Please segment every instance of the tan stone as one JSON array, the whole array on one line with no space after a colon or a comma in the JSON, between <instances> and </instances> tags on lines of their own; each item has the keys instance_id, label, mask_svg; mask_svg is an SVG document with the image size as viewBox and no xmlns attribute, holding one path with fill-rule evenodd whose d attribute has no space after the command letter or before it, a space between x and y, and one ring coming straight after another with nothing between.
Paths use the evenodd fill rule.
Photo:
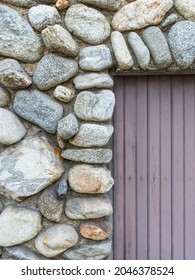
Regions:
<instances>
[{"instance_id":1,"label":"tan stone","mask_svg":"<svg viewBox=\"0 0 195 280\"><path fill-rule=\"evenodd\" d=\"M165 15L170 9L173 5L173 1L171 0L138 0L136 1L126 5L116 13L113 19L112 23L112 27L116 30L123 32L124 31L140 29L150 25L156 25L160 23L163 19Z\"/></svg>"},{"instance_id":2,"label":"tan stone","mask_svg":"<svg viewBox=\"0 0 195 280\"><path fill-rule=\"evenodd\" d=\"M190 20L195 21L195 1L193 0L174 0L174 3L175 7L180 14L185 18Z\"/></svg>"},{"instance_id":3,"label":"tan stone","mask_svg":"<svg viewBox=\"0 0 195 280\"><path fill-rule=\"evenodd\" d=\"M58 0L56 3L56 7L60 10L66 9L67 8L71 5L71 1L69 0Z\"/></svg>"},{"instance_id":4,"label":"tan stone","mask_svg":"<svg viewBox=\"0 0 195 280\"><path fill-rule=\"evenodd\" d=\"M106 238L110 236L112 229L111 225L106 219L105 221L95 222L89 222L81 224L80 228L80 232L82 236L88 239L97 240L97 241L106 239Z\"/></svg>"}]
</instances>

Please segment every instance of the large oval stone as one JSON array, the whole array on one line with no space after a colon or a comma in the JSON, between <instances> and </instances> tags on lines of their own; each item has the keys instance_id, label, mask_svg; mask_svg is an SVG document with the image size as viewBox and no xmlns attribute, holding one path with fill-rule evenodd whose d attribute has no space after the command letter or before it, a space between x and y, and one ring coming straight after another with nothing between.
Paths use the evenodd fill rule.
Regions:
<instances>
[{"instance_id":1,"label":"large oval stone","mask_svg":"<svg viewBox=\"0 0 195 280\"><path fill-rule=\"evenodd\" d=\"M43 44L41 40L34 32L32 28L28 22L21 14L14 10L6 6L2 5L0 7L0 55L5 56L11 57L26 62L34 62L40 59L42 55L43 51Z\"/></svg>"},{"instance_id":2,"label":"large oval stone","mask_svg":"<svg viewBox=\"0 0 195 280\"><path fill-rule=\"evenodd\" d=\"M100 241L98 240L103 240L110 236L110 235L112 231L112 227L108 220L105 219L105 220L98 221L88 222L81 224L80 228L80 232L83 237L85 238Z\"/></svg>"},{"instance_id":3,"label":"large oval stone","mask_svg":"<svg viewBox=\"0 0 195 280\"><path fill-rule=\"evenodd\" d=\"M28 137L16 144L5 149L0 155L0 193L5 196L18 200L22 197L27 197L37 193L59 179L64 172L64 168L62 160L59 152L57 148L52 146L45 137L46 136L37 135Z\"/></svg>"},{"instance_id":4,"label":"large oval stone","mask_svg":"<svg viewBox=\"0 0 195 280\"><path fill-rule=\"evenodd\" d=\"M104 89L108 88L112 88L114 84L113 80L110 75L109 75L105 73L87 73L85 74L81 74L75 77L73 81L73 82L75 85L76 89L82 90L86 89L95 88L104 88Z\"/></svg>"},{"instance_id":5,"label":"large oval stone","mask_svg":"<svg viewBox=\"0 0 195 280\"><path fill-rule=\"evenodd\" d=\"M109 10L114 11L118 9L121 3L121 0L80 0L78 1L85 4L89 4L97 7L101 9L105 9Z\"/></svg>"},{"instance_id":6,"label":"large oval stone","mask_svg":"<svg viewBox=\"0 0 195 280\"><path fill-rule=\"evenodd\" d=\"M195 21L195 1L193 0L174 0L174 3L175 7L180 14L185 18L189 20Z\"/></svg>"},{"instance_id":7,"label":"large oval stone","mask_svg":"<svg viewBox=\"0 0 195 280\"><path fill-rule=\"evenodd\" d=\"M103 14L102 14L98 11L92 8L87 7L86 5L80 4L75 4L77 5L72 5L68 10L65 17L65 24L69 31L73 33L73 35L74 35L85 42L86 42L93 45L101 44L103 42L109 37L110 33L110 25L108 21Z\"/></svg>"},{"instance_id":8,"label":"large oval stone","mask_svg":"<svg viewBox=\"0 0 195 280\"><path fill-rule=\"evenodd\" d=\"M30 7L35 5L40 1L38 0L1 0L3 1L0 1L8 4L12 4L16 6L26 7Z\"/></svg>"},{"instance_id":9,"label":"large oval stone","mask_svg":"<svg viewBox=\"0 0 195 280\"><path fill-rule=\"evenodd\" d=\"M6 251L10 253L15 259L20 260L46 260L46 258L41 255L33 250L25 246L21 245L17 245L17 246L10 247L6 247Z\"/></svg>"},{"instance_id":10,"label":"large oval stone","mask_svg":"<svg viewBox=\"0 0 195 280\"><path fill-rule=\"evenodd\" d=\"M138 0L126 5L116 13L113 19L112 23L112 27L116 30L123 32L124 31L140 29L150 25L158 25L163 19L166 13L170 10L173 5L173 1L171 0Z\"/></svg>"},{"instance_id":11,"label":"large oval stone","mask_svg":"<svg viewBox=\"0 0 195 280\"><path fill-rule=\"evenodd\" d=\"M41 222L41 216L40 212L37 211L32 209L14 205L8 205L3 211L0 216L0 246L14 246L12 245L20 244L33 238L38 234L42 227Z\"/></svg>"}]
</instances>

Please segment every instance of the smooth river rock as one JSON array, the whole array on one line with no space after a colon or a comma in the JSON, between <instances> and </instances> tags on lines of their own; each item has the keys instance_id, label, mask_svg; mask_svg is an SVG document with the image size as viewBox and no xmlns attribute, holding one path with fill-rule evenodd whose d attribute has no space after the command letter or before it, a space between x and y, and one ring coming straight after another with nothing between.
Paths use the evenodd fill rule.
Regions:
<instances>
[{"instance_id":1,"label":"smooth river rock","mask_svg":"<svg viewBox=\"0 0 195 280\"><path fill-rule=\"evenodd\" d=\"M65 224L59 224L57 225L51 226L42 232L36 237L35 242L35 246L38 251L43 255L47 257L52 257L57 255L65 251L69 248L72 247L77 244L78 240L78 235L75 229L71 225Z\"/></svg>"},{"instance_id":2,"label":"smooth river rock","mask_svg":"<svg viewBox=\"0 0 195 280\"><path fill-rule=\"evenodd\" d=\"M123 32L126 31L141 29L147 26L152 25L158 25L163 19L166 13L170 10L173 5L173 1L171 0L138 0L124 6L114 15L112 23L112 27L116 30Z\"/></svg>"},{"instance_id":3,"label":"smooth river rock","mask_svg":"<svg viewBox=\"0 0 195 280\"><path fill-rule=\"evenodd\" d=\"M185 18L189 20L195 21L195 1L193 0L174 0L174 5L178 12Z\"/></svg>"},{"instance_id":4,"label":"smooth river rock","mask_svg":"<svg viewBox=\"0 0 195 280\"><path fill-rule=\"evenodd\" d=\"M80 227L80 234L85 238L98 241L103 240L104 240L109 237L112 231L112 227L110 222L109 221L105 219L106 220L82 223Z\"/></svg>"},{"instance_id":5,"label":"smooth river rock","mask_svg":"<svg viewBox=\"0 0 195 280\"><path fill-rule=\"evenodd\" d=\"M8 106L9 103L11 98L9 93L8 90L1 86L0 87L0 107L4 107Z\"/></svg>"},{"instance_id":6,"label":"smooth river rock","mask_svg":"<svg viewBox=\"0 0 195 280\"><path fill-rule=\"evenodd\" d=\"M33 238L39 233L42 228L41 221L41 216L40 212L37 211L29 208L13 205L8 205L3 211L0 216L0 246L10 246L17 245L32 239Z\"/></svg>"},{"instance_id":7,"label":"smooth river rock","mask_svg":"<svg viewBox=\"0 0 195 280\"><path fill-rule=\"evenodd\" d=\"M26 246L20 245L15 245L17 246L7 247L6 246L6 251L10 253L12 256L18 260L46 260L46 258L41 255L33 250L32 250Z\"/></svg>"},{"instance_id":8,"label":"smooth river rock","mask_svg":"<svg viewBox=\"0 0 195 280\"><path fill-rule=\"evenodd\" d=\"M58 182L57 189L57 194L60 199L66 198L65 197L68 191L68 183L67 179L63 178L65 179L63 179Z\"/></svg>"},{"instance_id":9,"label":"smooth river rock","mask_svg":"<svg viewBox=\"0 0 195 280\"><path fill-rule=\"evenodd\" d=\"M106 40L109 37L110 33L110 25L108 21L104 15L98 11L92 8L87 7L86 5L80 4L75 4L77 5L72 5L67 11L65 18L65 24L68 30L74 34L77 37L85 42L90 43L88 44L96 45L100 44Z\"/></svg>"},{"instance_id":10,"label":"smooth river rock","mask_svg":"<svg viewBox=\"0 0 195 280\"><path fill-rule=\"evenodd\" d=\"M87 219L93 219L100 218L102 217L111 215L113 212L112 205L110 199L106 196L99 196L93 197L89 196L84 196L80 197L73 197L69 198L66 200L65 213L67 217L74 220L75 219L82 219L80 220Z\"/></svg>"},{"instance_id":11,"label":"smooth river rock","mask_svg":"<svg viewBox=\"0 0 195 280\"><path fill-rule=\"evenodd\" d=\"M69 184L72 190L79 193L97 194L104 193L108 192L114 184L114 180L111 175L111 172L107 169L103 167L98 167L90 165L82 164L80 165L76 165L71 168L69 172Z\"/></svg>"},{"instance_id":12,"label":"smooth river rock","mask_svg":"<svg viewBox=\"0 0 195 280\"><path fill-rule=\"evenodd\" d=\"M77 133L79 129L79 125L77 119L73 114L70 114L68 115L59 121L57 129L58 133L59 134L61 138L66 140L71 138L72 137Z\"/></svg>"},{"instance_id":13,"label":"smooth river rock","mask_svg":"<svg viewBox=\"0 0 195 280\"><path fill-rule=\"evenodd\" d=\"M25 62L34 62L40 59L43 53L43 44L40 38L37 36L28 22L21 14L9 7L2 5L0 7L0 55L5 56L11 57Z\"/></svg>"},{"instance_id":14,"label":"smooth river rock","mask_svg":"<svg viewBox=\"0 0 195 280\"><path fill-rule=\"evenodd\" d=\"M177 22L178 18L178 16L177 15L173 13L174 14L169 15L162 24L162 26L163 28L171 25Z\"/></svg>"},{"instance_id":15,"label":"smooth river rock","mask_svg":"<svg viewBox=\"0 0 195 280\"><path fill-rule=\"evenodd\" d=\"M14 6L24 7L28 8L38 4L39 0L3 0L0 2L3 2L9 4L16 5Z\"/></svg>"},{"instance_id":16,"label":"smooth river rock","mask_svg":"<svg viewBox=\"0 0 195 280\"><path fill-rule=\"evenodd\" d=\"M89 91L84 91L79 93L77 96L74 107L74 110L79 119L90 121L96 121L100 122L109 120L112 118L115 102L115 97L113 92L109 90L103 90L98 93L94 93Z\"/></svg>"},{"instance_id":17,"label":"smooth river rock","mask_svg":"<svg viewBox=\"0 0 195 280\"><path fill-rule=\"evenodd\" d=\"M39 135L28 137L21 141L19 143L7 148L2 152L0 154L0 194L18 200L23 197L27 197L39 192L59 179L64 172L63 162L58 149L49 143L45 136L43 136Z\"/></svg>"},{"instance_id":18,"label":"smooth river rock","mask_svg":"<svg viewBox=\"0 0 195 280\"><path fill-rule=\"evenodd\" d=\"M108 144L109 141L112 135L114 130L112 125L103 125L84 123L86 124L81 124L81 125L78 132L70 141L71 144L78 147L102 147Z\"/></svg>"},{"instance_id":19,"label":"smooth river rock","mask_svg":"<svg viewBox=\"0 0 195 280\"><path fill-rule=\"evenodd\" d=\"M76 75L78 71L78 64L74 60L65 58L54 54L48 54L42 57L42 58L37 65L33 76L33 80L35 84L39 89L43 90L47 90L60 84L68 80Z\"/></svg>"},{"instance_id":20,"label":"smooth river rock","mask_svg":"<svg viewBox=\"0 0 195 280\"><path fill-rule=\"evenodd\" d=\"M26 128L16 115L10 111L6 109L0 108L0 143L6 145L10 145L15 143L19 141L23 138L26 133Z\"/></svg>"},{"instance_id":21,"label":"smooth river rock","mask_svg":"<svg viewBox=\"0 0 195 280\"><path fill-rule=\"evenodd\" d=\"M176 62L182 69L186 69L190 67L193 62L195 58L195 22L189 21L181 21L172 26L172 27L169 32L168 37L170 47L173 55Z\"/></svg>"},{"instance_id":22,"label":"smooth river rock","mask_svg":"<svg viewBox=\"0 0 195 280\"><path fill-rule=\"evenodd\" d=\"M121 0L80 0L78 1L84 4L88 4L92 5L101 9L107 9L105 10L115 11L119 9L117 8L119 8L121 4Z\"/></svg>"},{"instance_id":23,"label":"smooth river rock","mask_svg":"<svg viewBox=\"0 0 195 280\"><path fill-rule=\"evenodd\" d=\"M114 84L113 80L110 75L109 75L105 73L86 73L88 74L83 74L79 75L74 78L73 82L75 85L76 89L82 90L86 89L95 88L112 88Z\"/></svg>"},{"instance_id":24,"label":"smooth river rock","mask_svg":"<svg viewBox=\"0 0 195 280\"><path fill-rule=\"evenodd\" d=\"M53 93L53 96L57 99L63 102L67 103L71 101L75 96L75 92L74 90L64 86L59 85L59 86L56 87Z\"/></svg>"},{"instance_id":25,"label":"smooth river rock","mask_svg":"<svg viewBox=\"0 0 195 280\"><path fill-rule=\"evenodd\" d=\"M46 131L53 134L56 132L58 123L61 118L62 120L63 114L63 107L56 101L47 95L39 91L35 90L30 91L26 90L18 91L15 97L13 106L14 110L18 115L26 120L35 124L39 126Z\"/></svg>"}]
</instances>

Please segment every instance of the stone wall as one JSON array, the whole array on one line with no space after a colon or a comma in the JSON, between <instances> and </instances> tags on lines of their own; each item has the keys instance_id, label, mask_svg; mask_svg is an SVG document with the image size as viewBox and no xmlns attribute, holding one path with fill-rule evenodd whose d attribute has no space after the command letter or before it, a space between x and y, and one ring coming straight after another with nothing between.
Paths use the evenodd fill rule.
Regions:
<instances>
[{"instance_id":1,"label":"stone wall","mask_svg":"<svg viewBox=\"0 0 195 280\"><path fill-rule=\"evenodd\" d=\"M161 72L168 73L194 72L195 44L195 0L140 0L134 1L80 0L76 1L64 0L2 0L0 4L0 214L0 259L104 259L112 257L112 212L111 191L114 181L111 174L112 160L112 137L113 133L112 118L115 102L112 73L144 74Z\"/></svg>"}]
</instances>

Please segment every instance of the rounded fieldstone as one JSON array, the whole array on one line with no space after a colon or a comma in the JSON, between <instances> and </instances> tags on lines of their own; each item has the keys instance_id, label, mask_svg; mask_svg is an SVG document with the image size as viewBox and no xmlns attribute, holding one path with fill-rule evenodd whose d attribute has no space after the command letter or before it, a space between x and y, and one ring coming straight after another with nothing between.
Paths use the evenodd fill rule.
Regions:
<instances>
[{"instance_id":1,"label":"rounded fieldstone","mask_svg":"<svg viewBox=\"0 0 195 280\"><path fill-rule=\"evenodd\" d=\"M170 14L162 24L162 27L166 27L177 22L178 16L175 14L171 14L171 16Z\"/></svg>"},{"instance_id":2,"label":"rounded fieldstone","mask_svg":"<svg viewBox=\"0 0 195 280\"><path fill-rule=\"evenodd\" d=\"M75 91L71 89L70 89L67 87L59 85L60 86L57 86L53 93L54 97L59 100L66 103L70 102L75 96Z\"/></svg>"},{"instance_id":3,"label":"rounded fieldstone","mask_svg":"<svg viewBox=\"0 0 195 280\"><path fill-rule=\"evenodd\" d=\"M0 8L0 39L1 37L0 44L0 55L10 57L26 62L35 62L40 59L43 53L43 44L40 38L37 36L28 22L21 14L7 6L1 5Z\"/></svg>"},{"instance_id":4,"label":"rounded fieldstone","mask_svg":"<svg viewBox=\"0 0 195 280\"><path fill-rule=\"evenodd\" d=\"M79 193L97 194L104 193L108 192L111 188L113 186L114 182L113 178L111 176L111 172L105 168L103 167L94 167L96 166L81 164L83 165L77 165L72 167L69 172L69 184L72 190Z\"/></svg>"},{"instance_id":5,"label":"rounded fieldstone","mask_svg":"<svg viewBox=\"0 0 195 280\"><path fill-rule=\"evenodd\" d=\"M18 260L46 260L46 258L36 252L25 246L19 245L15 245L17 246L10 247L6 247L6 251L10 253L12 256Z\"/></svg>"},{"instance_id":6,"label":"rounded fieldstone","mask_svg":"<svg viewBox=\"0 0 195 280\"><path fill-rule=\"evenodd\" d=\"M189 20L195 21L195 1L193 0L174 0L174 5L177 11L185 18Z\"/></svg>"},{"instance_id":7,"label":"rounded fieldstone","mask_svg":"<svg viewBox=\"0 0 195 280\"><path fill-rule=\"evenodd\" d=\"M41 216L40 212L37 211L29 208L13 205L8 205L3 211L0 216L0 246L11 246L25 242L32 239L33 238L38 234L42 227L41 222Z\"/></svg>"},{"instance_id":8,"label":"rounded fieldstone","mask_svg":"<svg viewBox=\"0 0 195 280\"><path fill-rule=\"evenodd\" d=\"M1 108L0 109L0 143L6 145L10 145L15 143L19 141L23 138L26 133L26 128L15 114L5 109Z\"/></svg>"},{"instance_id":9,"label":"rounded fieldstone","mask_svg":"<svg viewBox=\"0 0 195 280\"><path fill-rule=\"evenodd\" d=\"M30 8L29 12L28 13L29 20L32 26L38 31L40 31L50 25L54 25L61 22L61 18L56 8L51 6L43 5L37 5L37 6Z\"/></svg>"},{"instance_id":10,"label":"rounded fieldstone","mask_svg":"<svg viewBox=\"0 0 195 280\"><path fill-rule=\"evenodd\" d=\"M79 75L74 78L73 82L75 85L76 89L82 90L86 89L95 88L112 88L114 84L113 80L110 75L103 73L86 73L88 74L83 74Z\"/></svg>"},{"instance_id":11,"label":"rounded fieldstone","mask_svg":"<svg viewBox=\"0 0 195 280\"><path fill-rule=\"evenodd\" d=\"M48 187L50 188L45 189L38 199L38 206L39 210L42 214L45 217L49 220L56 222L58 222L60 221L63 210L63 201L58 199L57 192L53 187Z\"/></svg>"},{"instance_id":12,"label":"rounded fieldstone","mask_svg":"<svg viewBox=\"0 0 195 280\"><path fill-rule=\"evenodd\" d=\"M63 10L67 8L71 5L71 0L57 0L56 5L56 6L59 10Z\"/></svg>"},{"instance_id":13,"label":"rounded fieldstone","mask_svg":"<svg viewBox=\"0 0 195 280\"><path fill-rule=\"evenodd\" d=\"M78 71L78 64L74 60L65 58L57 55L52 54L48 54L42 57L42 58L37 65L33 76L33 80L35 84L39 89L43 90L47 90L60 84L68 80L76 75Z\"/></svg>"},{"instance_id":14,"label":"rounded fieldstone","mask_svg":"<svg viewBox=\"0 0 195 280\"><path fill-rule=\"evenodd\" d=\"M39 1L37 0L3 0L0 2L3 2L9 4L16 5L14 6L24 7L28 8L34 6L35 4L36 6Z\"/></svg>"},{"instance_id":15,"label":"rounded fieldstone","mask_svg":"<svg viewBox=\"0 0 195 280\"><path fill-rule=\"evenodd\" d=\"M65 17L65 24L68 30L74 34L77 37L85 42L90 43L88 44L96 45L100 44L106 40L109 37L110 33L110 25L108 21L105 16L98 11L92 8L87 7L86 5L80 4L75 4L77 5L72 5L68 10Z\"/></svg>"},{"instance_id":16,"label":"rounded fieldstone","mask_svg":"<svg viewBox=\"0 0 195 280\"><path fill-rule=\"evenodd\" d=\"M62 179L58 184L57 190L57 194L60 199L64 198L66 195L68 191L68 183L67 179Z\"/></svg>"},{"instance_id":17,"label":"rounded fieldstone","mask_svg":"<svg viewBox=\"0 0 195 280\"><path fill-rule=\"evenodd\" d=\"M59 134L61 138L65 139L65 140L70 138L76 134L78 132L79 128L77 118L72 114L70 114L68 115L59 121L57 129L58 133Z\"/></svg>"},{"instance_id":18,"label":"rounded fieldstone","mask_svg":"<svg viewBox=\"0 0 195 280\"><path fill-rule=\"evenodd\" d=\"M182 69L186 69L190 67L193 62L195 58L195 22L189 21L182 21L173 25L169 32L168 37L170 47L173 55L176 62Z\"/></svg>"},{"instance_id":19,"label":"rounded fieldstone","mask_svg":"<svg viewBox=\"0 0 195 280\"><path fill-rule=\"evenodd\" d=\"M80 229L80 234L85 238L95 240L97 241L104 240L110 236L112 231L112 227L110 222L108 220L104 220L102 221L98 221L88 222L81 224Z\"/></svg>"},{"instance_id":20,"label":"rounded fieldstone","mask_svg":"<svg viewBox=\"0 0 195 280\"><path fill-rule=\"evenodd\" d=\"M78 243L78 235L76 231L72 226L65 224L59 224L57 225L51 226L42 232L36 237L35 242L35 246L38 251L43 255L47 257L52 257L58 255L63 252L67 250L68 248L72 247Z\"/></svg>"},{"instance_id":21,"label":"rounded fieldstone","mask_svg":"<svg viewBox=\"0 0 195 280\"><path fill-rule=\"evenodd\" d=\"M0 86L0 107L4 107L8 106L9 103L11 98L9 93L4 87Z\"/></svg>"},{"instance_id":22,"label":"rounded fieldstone","mask_svg":"<svg viewBox=\"0 0 195 280\"><path fill-rule=\"evenodd\" d=\"M85 4L89 4L92 5L101 9L105 9L107 10L114 11L118 10L121 4L121 0L113 0L115 1L111 0L112 1L104 0L80 0L78 1Z\"/></svg>"}]
</instances>

